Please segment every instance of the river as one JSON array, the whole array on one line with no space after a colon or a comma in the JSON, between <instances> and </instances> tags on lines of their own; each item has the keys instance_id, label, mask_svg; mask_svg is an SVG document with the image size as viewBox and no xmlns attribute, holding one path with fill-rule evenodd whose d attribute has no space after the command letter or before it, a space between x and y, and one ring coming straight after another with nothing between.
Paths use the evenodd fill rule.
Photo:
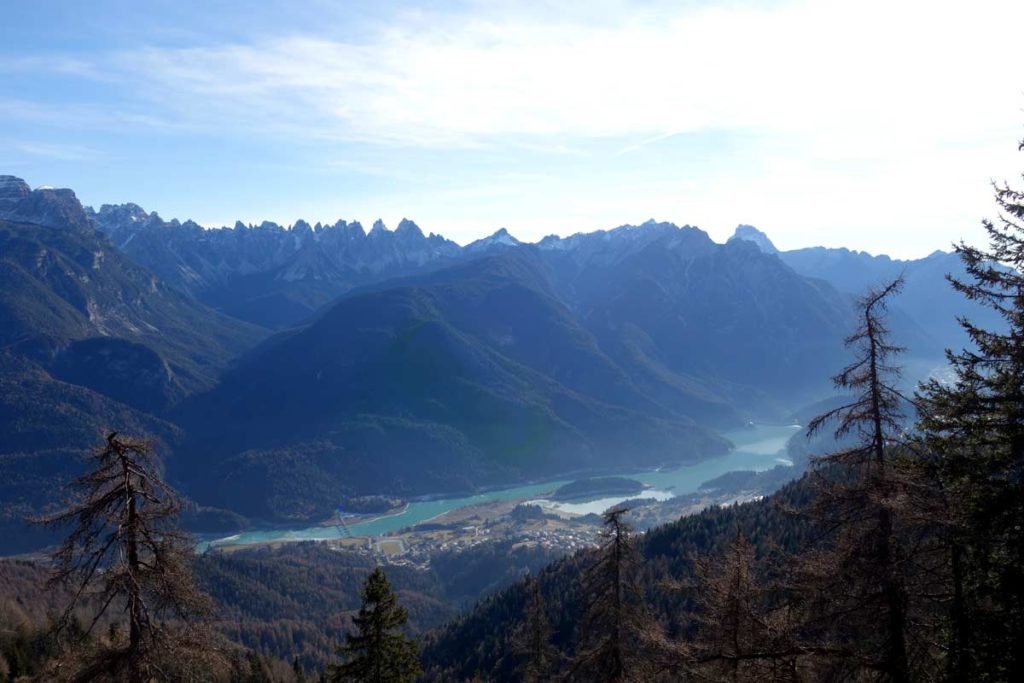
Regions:
<instances>
[{"instance_id":1,"label":"river","mask_svg":"<svg viewBox=\"0 0 1024 683\"><path fill-rule=\"evenodd\" d=\"M696 491L702 483L731 471L742 470L767 470L781 464L792 465L785 453L786 441L801 428L794 425L781 426L755 425L748 428L723 434L737 446L727 454L689 466L657 471L648 470L617 475L635 479L651 487L638 496L603 497L566 503L545 500L542 496L572 480L561 480L495 490L467 497L413 501L401 512L363 522L349 523L346 528L354 536L379 536L424 522L461 507L502 500L527 499L548 507L556 507L564 511L581 514L600 512L625 499L643 496L664 499ZM308 540L327 540L341 537L344 533L340 527L318 525L304 528L252 530L199 544L200 552L208 547Z\"/></svg>"}]
</instances>

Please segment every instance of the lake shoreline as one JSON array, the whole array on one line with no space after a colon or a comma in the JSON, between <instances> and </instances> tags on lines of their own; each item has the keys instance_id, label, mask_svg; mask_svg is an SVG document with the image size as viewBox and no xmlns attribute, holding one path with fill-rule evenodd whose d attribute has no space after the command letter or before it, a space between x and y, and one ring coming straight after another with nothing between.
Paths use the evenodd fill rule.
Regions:
<instances>
[{"instance_id":1,"label":"lake shoreline","mask_svg":"<svg viewBox=\"0 0 1024 683\"><path fill-rule=\"evenodd\" d=\"M273 543L311 541L327 541L347 537L379 537L434 520L460 508L494 502L542 500L556 488L580 478L580 472L518 486L494 487L466 496L445 494L410 499L403 510L341 526L329 524L307 525L297 529L293 526L263 525L204 541L202 549L230 546L255 546ZM784 451L789 439L800 429L799 425L759 425L724 434L734 445L731 452L667 471L662 468L614 468L614 474L639 479L649 491L672 492L673 497L696 491L702 483L727 472L739 470L767 470L777 465L776 455ZM610 468L600 472L586 472L585 477L603 476Z\"/></svg>"}]
</instances>

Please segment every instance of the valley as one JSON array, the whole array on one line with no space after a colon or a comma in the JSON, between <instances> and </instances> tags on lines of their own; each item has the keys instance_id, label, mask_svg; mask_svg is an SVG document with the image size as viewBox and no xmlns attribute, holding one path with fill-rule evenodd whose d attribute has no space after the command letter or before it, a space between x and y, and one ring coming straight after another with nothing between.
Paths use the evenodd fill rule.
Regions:
<instances>
[{"instance_id":1,"label":"valley","mask_svg":"<svg viewBox=\"0 0 1024 683\"><path fill-rule=\"evenodd\" d=\"M242 225L214 230L157 216L133 205L84 208L71 190L32 189L18 177L0 176L0 274L5 283L0 295L0 430L0 525L10 554L38 549L53 538L22 521L57 505L61 493L47 484L51 475L73 476L77 460L112 430L152 438L172 482L189 500L188 526L210 542L237 535L240 543L328 537L338 531L323 525L346 500L361 509L388 509L390 498L413 501L399 514L354 519L353 534L375 537L423 522L453 509L484 502L538 498L577 476L640 473L649 498L677 496L691 486L654 469L678 467L700 481L752 465L736 431L752 419L777 423L830 394L827 377L845 358L841 343L851 315L854 287L906 268L916 296L945 287L942 272L960 267L949 253L907 263L845 251L778 252L764 234L744 225L723 245L696 227L654 221L522 244L505 231L463 247L404 220L394 232L378 221L368 233L357 222ZM941 346L957 339L931 326L932 317L900 311L893 317L901 338L911 349L909 382L941 363ZM551 501L550 512L589 514L609 501ZM972 312L951 295L938 297L944 310ZM239 314L238 307L267 313L258 319Z\"/></svg>"},{"instance_id":2,"label":"valley","mask_svg":"<svg viewBox=\"0 0 1024 683\"><path fill-rule=\"evenodd\" d=\"M5 3L0 24L0 683L1006 683L1024 680L1024 205L1019 80L1004 72L1019 60L1024 2L481 2L56 0Z\"/></svg>"},{"instance_id":3,"label":"valley","mask_svg":"<svg viewBox=\"0 0 1024 683\"><path fill-rule=\"evenodd\" d=\"M390 561L406 555L422 564L433 552L470 547L482 542L511 539L562 548L567 552L592 541L599 525L599 516L604 510L627 501L644 501L646 514L656 514L658 506L646 503L669 500L697 492L705 482L735 471L764 471L780 466L792 466L786 451L787 442L801 430L797 425L752 425L744 429L722 434L736 447L726 455L710 458L694 465L655 470L650 469L619 474L649 486L639 495L604 496L599 494L570 501L552 500L551 493L573 480L558 480L494 490L468 497L413 500L399 512L361 522L349 515L343 523L336 521L300 528L251 529L224 537L205 540L198 545L198 552L260 545L277 546L283 543L321 540L337 547L362 550ZM542 514L515 519L514 512L518 505L535 506ZM738 492L729 491L716 498L705 496L690 505L708 504L734 498ZM397 541L398 552L391 546L381 549L382 539Z\"/></svg>"},{"instance_id":4,"label":"valley","mask_svg":"<svg viewBox=\"0 0 1024 683\"><path fill-rule=\"evenodd\" d=\"M56 0L4 3L0 21L0 683L1000 683L1024 680L1024 215L1019 64L1024 2L481 2Z\"/></svg>"},{"instance_id":5,"label":"valley","mask_svg":"<svg viewBox=\"0 0 1024 683\"><path fill-rule=\"evenodd\" d=\"M962 338L920 311L920 297L935 297L937 310L984 315L942 293L944 270L957 265L947 253L908 263L839 250L778 252L765 235L745 225L723 245L695 227L653 222L525 244L504 233L461 248L406 221L393 233L379 223L367 235L357 224L238 227L212 232L135 211L86 210L69 190L35 189L0 177L0 323L0 431L0 554L19 558L1 566L38 605L50 604L40 581L57 534L24 521L56 509L87 454L114 431L149 439L160 470L183 496L183 526L199 543L185 547L220 615L210 623L226 640L269 658L297 657L301 666L324 670L358 600L357 584L371 567L386 567L409 602L413 633L431 632L428 681L470 677L479 653L466 653L465 620L480 618L497 628L479 637L502 640L503 619L487 610L517 596L523 575L539 572L565 583L607 538L607 511L621 505L661 573L695 547L721 548L730 531L722 520L763 518L792 545L803 527L780 516L774 501L802 496L810 457L836 445L827 434L807 440L800 425L847 399L830 390L826 377L850 357L841 344L857 311L853 287L906 271L913 308L892 310L892 328L908 346L906 387L942 368L941 348ZM46 611L19 616L24 629L44 628ZM483 657L479 665L498 671L510 663ZM325 604L321 587L329 584L335 604Z\"/></svg>"}]
</instances>

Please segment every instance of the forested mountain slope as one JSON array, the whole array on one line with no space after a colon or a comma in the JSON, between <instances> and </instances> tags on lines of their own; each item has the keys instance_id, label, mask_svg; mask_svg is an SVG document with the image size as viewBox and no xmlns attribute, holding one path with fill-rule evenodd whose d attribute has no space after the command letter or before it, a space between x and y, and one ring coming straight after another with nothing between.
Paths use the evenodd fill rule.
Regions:
<instances>
[{"instance_id":1,"label":"forested mountain slope","mask_svg":"<svg viewBox=\"0 0 1024 683\"><path fill-rule=\"evenodd\" d=\"M0 177L0 434L0 525L8 551L16 548L26 532L21 519L65 498L59 484L80 467L76 457L91 449L108 430L143 434L159 440L165 455L176 445L181 432L165 418L171 408L189 394L212 387L232 359L263 337L261 329L220 314L167 286L126 257L91 227L73 193L66 190L29 190L22 182Z\"/></svg>"},{"instance_id":2,"label":"forested mountain slope","mask_svg":"<svg viewBox=\"0 0 1024 683\"><path fill-rule=\"evenodd\" d=\"M692 598L684 589L671 589L672 585L683 586L694 577L696 558L719 555L738 533L749 539L761 555L775 545L788 552L802 548L808 528L801 518L785 511L805 503L809 492L803 480L788 485L770 498L737 506L711 508L702 513L653 529L639 537L640 565L640 587L652 612L648 617L663 628L666 637L680 639L692 634L695 627ZM428 681L468 681L479 675L485 680L516 680L521 674L525 657L520 638L532 590L525 579L478 603L473 609L431 635L423 652ZM549 565L535 576L541 591L545 617L551 627L551 644L565 661L577 646L582 608L580 586L585 568L593 561L595 551L583 551Z\"/></svg>"},{"instance_id":3,"label":"forested mountain slope","mask_svg":"<svg viewBox=\"0 0 1024 683\"><path fill-rule=\"evenodd\" d=\"M384 482L404 494L465 489L480 484L546 476L565 471L691 460L723 452L728 444L695 424L678 406L660 403L643 394L547 289L541 264L531 254L513 253L479 260L410 282L402 282L344 298L307 328L273 339L229 373L215 390L184 405L181 420L196 441L188 452L216 466L203 477L214 492L226 481L247 482L238 492L251 500L240 507L269 501L270 509L245 508L253 514L298 514L329 511L338 491L376 492ZM690 397L723 424L739 420L734 411L718 398ZM260 497L252 496L253 487L273 487ZM284 487L306 491L301 502Z\"/></svg>"},{"instance_id":4,"label":"forested mountain slope","mask_svg":"<svg viewBox=\"0 0 1024 683\"><path fill-rule=\"evenodd\" d=\"M67 458L92 446L107 429L158 438L175 483L206 504L260 518L320 520L348 494L410 495L462 491L573 472L621 471L711 457L730 446L712 433L756 419L778 420L829 394L828 377L845 359L840 342L849 328L852 294L794 271L781 256L739 239L718 245L698 228L653 222L522 245L504 230L463 248L405 221L393 232L378 223L367 235L358 224L239 227L208 231L192 223L167 222L132 205L85 211L70 190L32 189L9 175L0 181L0 304L4 440L3 469L18 492L3 501L9 523L54 499L45 477L75 470ZM927 349L930 369L941 345L907 317L898 338L912 350ZM250 307L276 326L304 322L256 345L266 332L225 312L252 319ZM930 270L921 287L941 278Z\"/></svg>"}]
</instances>

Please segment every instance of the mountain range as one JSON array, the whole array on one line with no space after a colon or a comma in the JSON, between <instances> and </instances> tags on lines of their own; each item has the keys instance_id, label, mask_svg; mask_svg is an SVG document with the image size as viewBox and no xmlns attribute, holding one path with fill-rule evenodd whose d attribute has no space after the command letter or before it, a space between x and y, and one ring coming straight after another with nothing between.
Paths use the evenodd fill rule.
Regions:
<instances>
[{"instance_id":1,"label":"mountain range","mask_svg":"<svg viewBox=\"0 0 1024 683\"><path fill-rule=\"evenodd\" d=\"M93 447L105 429L144 434L157 439L170 478L197 503L267 520L324 518L343 495L373 493L412 495L459 491L575 472L598 472L694 461L727 451L731 444L716 434L752 419L779 420L829 394L829 378L847 358L841 342L852 326L852 300L863 287L905 273L907 305L898 302L892 316L895 337L908 348L913 380L941 364L941 348L962 342L953 317L975 312L942 281L946 272L963 272L955 255L940 253L909 263L834 248L778 252L763 233L744 225L723 245L695 227L654 222L523 244L503 229L464 248L405 219L391 232L379 220L367 234L357 222L203 228L193 222L167 221L132 204L85 209L70 190L32 189L18 178L0 175L0 475L0 532L20 529L20 517L43 510L60 498L53 479L77 470L75 456Z\"/></svg>"}]
</instances>

